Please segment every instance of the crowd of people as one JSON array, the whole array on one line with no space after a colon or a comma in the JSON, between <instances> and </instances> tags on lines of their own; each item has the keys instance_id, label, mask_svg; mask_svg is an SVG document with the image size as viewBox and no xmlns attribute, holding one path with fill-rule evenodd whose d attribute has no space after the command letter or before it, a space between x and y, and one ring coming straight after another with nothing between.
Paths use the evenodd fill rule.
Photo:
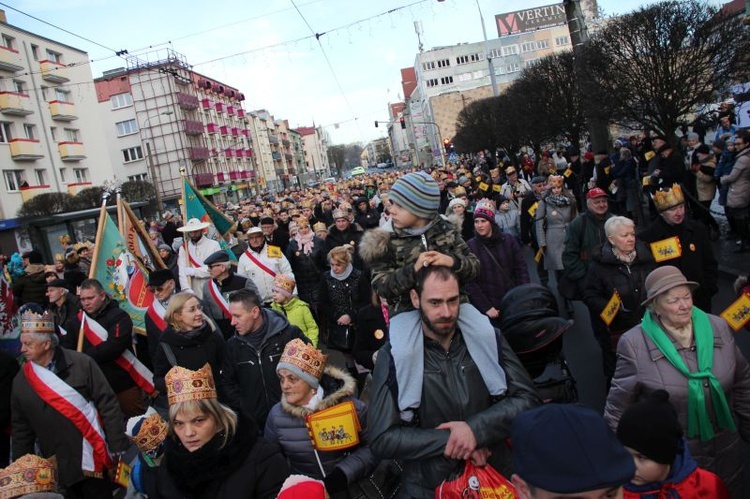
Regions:
<instances>
[{"instance_id":1,"label":"crowd of people","mask_svg":"<svg viewBox=\"0 0 750 499\"><path fill-rule=\"evenodd\" d=\"M4 423L10 423L10 439L5 438L0 479L1 497L53 490L71 498L113 497L119 461L127 461L136 447L128 491L155 498L366 497L369 485L408 498L434 497L436 487L460 474L465 460L508 477L520 497L632 497L743 497L743 440L750 438L750 368L725 321L711 313L719 270L711 241L720 235L708 207L718 193L740 252L748 250L750 209L750 132L731 129L709 147L688 133L677 146L658 135L616 140L613 153L582 151L567 143L539 153L471 155L452 165L408 172L390 171L310 188L261 195L220 207L235 224L220 246L209 223L166 212L147 229L167 268L151 269L147 283L155 298L145 314L145 334L134 331L132 320L106 292L108 283L88 278L91 247L61 238L62 252L49 266L37 250L27 252L11 286L21 307L21 344L25 363L5 362ZM547 403L501 329L503 297L534 280L558 292L571 315L575 299L585 303L592 333L600 348L608 395L603 413L575 404ZM144 388L144 372L152 373L153 389ZM30 469L47 471L22 484Z\"/></svg>"}]
</instances>

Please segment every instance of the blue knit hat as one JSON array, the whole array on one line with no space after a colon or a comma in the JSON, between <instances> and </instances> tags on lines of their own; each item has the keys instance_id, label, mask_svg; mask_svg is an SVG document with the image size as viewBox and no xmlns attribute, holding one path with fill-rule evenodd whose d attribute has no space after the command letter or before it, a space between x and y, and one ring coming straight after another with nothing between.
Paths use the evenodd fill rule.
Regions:
<instances>
[{"instance_id":1,"label":"blue knit hat","mask_svg":"<svg viewBox=\"0 0 750 499\"><path fill-rule=\"evenodd\" d=\"M426 219L431 219L437 215L439 210L441 198L438 184L431 176L424 172L408 173L401 177L394 183L389 192L388 199L416 216Z\"/></svg>"}]
</instances>

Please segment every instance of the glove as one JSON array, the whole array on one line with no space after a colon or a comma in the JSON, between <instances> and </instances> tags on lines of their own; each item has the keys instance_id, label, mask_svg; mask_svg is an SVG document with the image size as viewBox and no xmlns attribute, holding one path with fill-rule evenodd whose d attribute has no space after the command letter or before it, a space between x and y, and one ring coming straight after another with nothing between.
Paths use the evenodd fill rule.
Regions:
<instances>
[{"instance_id":1,"label":"glove","mask_svg":"<svg viewBox=\"0 0 750 499\"><path fill-rule=\"evenodd\" d=\"M334 468L334 470L324 478L325 490L331 495L347 490L348 481L346 476L340 468Z\"/></svg>"}]
</instances>

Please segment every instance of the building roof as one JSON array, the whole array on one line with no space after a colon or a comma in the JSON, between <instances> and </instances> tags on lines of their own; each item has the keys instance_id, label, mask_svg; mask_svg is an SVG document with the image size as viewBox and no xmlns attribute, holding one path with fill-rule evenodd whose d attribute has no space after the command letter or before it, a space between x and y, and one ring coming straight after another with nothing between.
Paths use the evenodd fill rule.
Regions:
<instances>
[{"instance_id":1,"label":"building roof","mask_svg":"<svg viewBox=\"0 0 750 499\"><path fill-rule=\"evenodd\" d=\"M303 136L307 136L312 135L316 133L316 127L312 126L308 126L310 127L297 127L296 130L298 132Z\"/></svg>"}]
</instances>

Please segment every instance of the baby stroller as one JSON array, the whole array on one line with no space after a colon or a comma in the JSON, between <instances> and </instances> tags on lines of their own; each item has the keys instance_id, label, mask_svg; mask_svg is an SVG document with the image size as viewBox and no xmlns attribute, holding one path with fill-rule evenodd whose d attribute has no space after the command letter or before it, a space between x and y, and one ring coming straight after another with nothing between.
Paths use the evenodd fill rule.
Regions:
<instances>
[{"instance_id":1,"label":"baby stroller","mask_svg":"<svg viewBox=\"0 0 750 499\"><path fill-rule=\"evenodd\" d=\"M560 317L556 298L548 288L538 284L524 284L509 290L499 305L501 317L500 329L507 341L531 376L544 403L572 403L578 400L576 384L562 351L562 334L572 326L573 322Z\"/></svg>"}]
</instances>

